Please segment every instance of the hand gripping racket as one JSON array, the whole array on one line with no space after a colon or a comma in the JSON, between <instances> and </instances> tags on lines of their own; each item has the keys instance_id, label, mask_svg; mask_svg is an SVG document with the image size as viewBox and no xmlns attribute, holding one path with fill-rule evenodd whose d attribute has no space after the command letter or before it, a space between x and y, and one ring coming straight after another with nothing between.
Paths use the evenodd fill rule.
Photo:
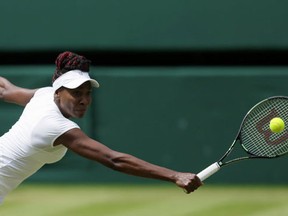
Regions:
<instances>
[{"instance_id":1,"label":"hand gripping racket","mask_svg":"<svg viewBox=\"0 0 288 216\"><path fill-rule=\"evenodd\" d=\"M282 118L284 122L288 122L288 97L284 96L275 96L263 100L258 103L248 111L241 124L237 135L235 139L232 144L224 155L216 162L212 164L201 172L196 175L203 181L218 171L219 171L222 166L248 159L271 158L275 158L283 155L288 152L288 130L284 129L283 131L278 133L274 133L270 130L269 126L270 120L276 117ZM232 159L225 162L224 161L234 148L236 143L240 143L242 147L247 154L245 156Z\"/></svg>"}]
</instances>

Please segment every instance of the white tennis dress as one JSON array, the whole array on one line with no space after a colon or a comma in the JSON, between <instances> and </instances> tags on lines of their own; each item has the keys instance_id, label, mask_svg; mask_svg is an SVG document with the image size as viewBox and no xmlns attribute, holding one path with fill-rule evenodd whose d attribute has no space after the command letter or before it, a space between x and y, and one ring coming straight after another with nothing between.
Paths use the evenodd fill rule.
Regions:
<instances>
[{"instance_id":1,"label":"white tennis dress","mask_svg":"<svg viewBox=\"0 0 288 216\"><path fill-rule=\"evenodd\" d=\"M8 193L18 186L22 182L47 163L53 163L58 161L65 155L67 148L61 145L54 147L53 144L56 138L71 129L80 127L77 124L68 119L63 116L54 102L54 91L52 87L46 87L37 90L34 96L26 106L20 118L7 133L0 137L0 203Z\"/></svg>"}]
</instances>

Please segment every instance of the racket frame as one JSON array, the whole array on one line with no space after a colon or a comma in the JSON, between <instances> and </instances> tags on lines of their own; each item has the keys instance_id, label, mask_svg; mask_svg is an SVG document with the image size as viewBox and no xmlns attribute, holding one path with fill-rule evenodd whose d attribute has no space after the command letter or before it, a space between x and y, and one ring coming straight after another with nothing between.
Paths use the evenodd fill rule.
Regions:
<instances>
[{"instance_id":1,"label":"racket frame","mask_svg":"<svg viewBox=\"0 0 288 216\"><path fill-rule=\"evenodd\" d=\"M256 104L247 112L242 121L236 137L233 142L228 149L224 154L218 161L213 163L209 166L197 174L197 175L201 181L203 181L220 170L221 168L222 167L226 165L244 160L251 159L270 159L275 158L280 156L282 155L277 155L272 157L264 156L259 156L255 155L250 152L242 145L241 134L243 127L243 125L249 115L255 108L256 107L262 103L273 99L282 98L288 99L288 97L284 96L274 96L265 99L261 101ZM224 162L224 159L231 153L234 148L237 141L239 141L242 148L248 155L247 156L239 157Z\"/></svg>"}]
</instances>

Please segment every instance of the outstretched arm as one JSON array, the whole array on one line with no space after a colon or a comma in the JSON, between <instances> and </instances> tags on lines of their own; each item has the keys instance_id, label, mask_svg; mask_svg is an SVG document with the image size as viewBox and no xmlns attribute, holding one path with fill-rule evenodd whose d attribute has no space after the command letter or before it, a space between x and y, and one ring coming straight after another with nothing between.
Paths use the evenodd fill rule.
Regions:
<instances>
[{"instance_id":1,"label":"outstretched arm","mask_svg":"<svg viewBox=\"0 0 288 216\"><path fill-rule=\"evenodd\" d=\"M13 103L24 106L28 103L33 96L37 89L29 89L23 88L16 86L9 81L5 78L4 77L0 77L0 99L5 101L8 102Z\"/></svg>"},{"instance_id":2,"label":"outstretched arm","mask_svg":"<svg viewBox=\"0 0 288 216\"><path fill-rule=\"evenodd\" d=\"M86 135L79 129L73 129L61 135L55 142L53 145L62 144L73 151L82 156L89 159L99 162L104 165L112 169L128 174L142 177L151 178L172 182L181 188L182 188L188 193L192 192L202 185L202 183L196 175L192 173L187 173L179 172L144 161L131 155L115 151L100 143L90 138Z\"/></svg>"}]
</instances>

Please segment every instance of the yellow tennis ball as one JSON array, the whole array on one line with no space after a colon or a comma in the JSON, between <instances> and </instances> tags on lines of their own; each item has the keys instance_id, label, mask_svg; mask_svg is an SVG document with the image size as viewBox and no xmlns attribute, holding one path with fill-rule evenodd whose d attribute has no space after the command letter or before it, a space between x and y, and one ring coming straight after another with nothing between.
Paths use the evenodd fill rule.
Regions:
<instances>
[{"instance_id":1,"label":"yellow tennis ball","mask_svg":"<svg viewBox=\"0 0 288 216\"><path fill-rule=\"evenodd\" d=\"M270 122L270 125L269 126L271 131L275 133L279 133L283 131L285 127L285 123L284 122L281 118L277 117L273 118Z\"/></svg>"}]
</instances>

